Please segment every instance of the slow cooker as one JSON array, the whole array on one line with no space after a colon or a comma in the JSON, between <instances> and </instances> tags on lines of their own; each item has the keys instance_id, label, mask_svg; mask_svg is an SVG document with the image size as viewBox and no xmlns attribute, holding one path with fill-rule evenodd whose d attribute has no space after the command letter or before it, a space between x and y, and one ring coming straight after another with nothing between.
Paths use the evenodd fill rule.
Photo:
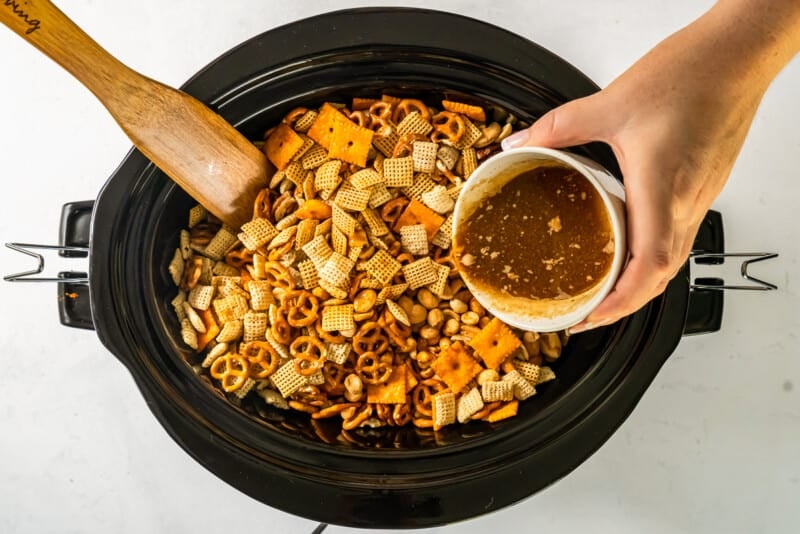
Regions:
<instances>
[{"instance_id":1,"label":"slow cooker","mask_svg":"<svg viewBox=\"0 0 800 534\"><path fill-rule=\"evenodd\" d=\"M338 429L311 421L305 416L246 403L235 406L195 374L183 357L187 355L170 302L175 292L166 269L193 200L136 150L132 150L111 176L95 201L68 203L63 208L59 246L62 256L88 257L88 272L67 272L59 274L59 313L63 325L92 329L133 376L149 408L174 440L199 463L234 487L268 505L317 521L369 528L410 528L440 525L500 509L532 495L571 471L598 449L623 422L684 335L716 331L720 326L724 302L719 280L702 280L692 288L688 262L662 295L630 317L608 327L573 336L555 366L558 379L542 387L538 395L521 404L518 417L497 423L472 423L436 432L413 428L365 429L347 444L333 439ZM234 48L207 66L182 88L210 106L250 138L257 139L290 108L387 92L430 100L468 95L490 106L499 106L528 124L558 104L596 92L599 87L564 60L520 36L473 19L430 10L381 8L338 11L303 20L266 32ZM694 250L712 263L723 261L724 240L721 214L710 211L698 235ZM575 148L619 175L618 165L607 145L595 144Z\"/></svg>"}]
</instances>

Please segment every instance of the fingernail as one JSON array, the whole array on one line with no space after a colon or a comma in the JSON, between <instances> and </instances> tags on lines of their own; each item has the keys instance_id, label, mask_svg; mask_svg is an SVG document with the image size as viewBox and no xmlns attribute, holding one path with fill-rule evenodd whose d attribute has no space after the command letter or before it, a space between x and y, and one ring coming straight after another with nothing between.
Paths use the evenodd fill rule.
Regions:
<instances>
[{"instance_id":1,"label":"fingernail","mask_svg":"<svg viewBox=\"0 0 800 534\"><path fill-rule=\"evenodd\" d=\"M525 145L529 137L529 129L524 130L520 131L513 134L504 139L501 143L502 150L507 150Z\"/></svg>"},{"instance_id":2,"label":"fingernail","mask_svg":"<svg viewBox=\"0 0 800 534\"><path fill-rule=\"evenodd\" d=\"M587 323L582 323L569 328L568 330L568 334L571 335L577 334L591 329L595 326L593 323L585 322Z\"/></svg>"},{"instance_id":3,"label":"fingernail","mask_svg":"<svg viewBox=\"0 0 800 534\"><path fill-rule=\"evenodd\" d=\"M612 321L608 318L604 318L589 322L580 323L568 329L568 334L571 335L597 328L608 325Z\"/></svg>"}]
</instances>

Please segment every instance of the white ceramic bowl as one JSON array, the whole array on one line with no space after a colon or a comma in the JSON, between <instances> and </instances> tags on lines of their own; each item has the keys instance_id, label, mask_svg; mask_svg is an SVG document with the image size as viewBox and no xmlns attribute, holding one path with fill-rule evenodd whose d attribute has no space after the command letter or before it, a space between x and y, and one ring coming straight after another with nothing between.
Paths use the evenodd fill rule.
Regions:
<instances>
[{"instance_id":1,"label":"white ceramic bowl","mask_svg":"<svg viewBox=\"0 0 800 534\"><path fill-rule=\"evenodd\" d=\"M595 187L603 201L610 219L614 237L614 253L611 267L603 280L585 292L566 299L532 299L502 294L495 289L473 279L462 271L461 275L465 283L477 300L488 310L504 322L512 326L526 330L540 332L560 331L584 320L612 289L627 257L625 206L625 194L621 183L599 164L584 157L558 150L538 147L521 147L497 154L480 165L467 180L456 203L453 222L453 246L457 248L456 238L460 229L484 199L497 193L501 187L523 172L548 162L556 162L573 168L582 174Z\"/></svg>"}]
</instances>

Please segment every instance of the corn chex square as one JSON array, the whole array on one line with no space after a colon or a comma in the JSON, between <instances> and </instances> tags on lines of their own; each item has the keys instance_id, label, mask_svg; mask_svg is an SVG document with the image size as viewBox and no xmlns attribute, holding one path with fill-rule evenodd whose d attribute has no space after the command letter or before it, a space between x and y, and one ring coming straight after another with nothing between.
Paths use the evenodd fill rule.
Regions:
<instances>
[{"instance_id":1,"label":"corn chex square","mask_svg":"<svg viewBox=\"0 0 800 534\"><path fill-rule=\"evenodd\" d=\"M319 287L324 290L332 297L336 299L346 299L348 295L349 287L349 281L348 279L346 285L342 286L343 287L336 286L328 282L323 279L319 279L318 282Z\"/></svg>"},{"instance_id":2,"label":"corn chex square","mask_svg":"<svg viewBox=\"0 0 800 534\"><path fill-rule=\"evenodd\" d=\"M342 366L349 358L352 348L352 344L348 343L334 343L326 342L325 346L326 348L326 359Z\"/></svg>"},{"instance_id":3,"label":"corn chex square","mask_svg":"<svg viewBox=\"0 0 800 534\"><path fill-rule=\"evenodd\" d=\"M199 285L199 284L190 290L187 300L193 309L205 311L210 308L214 295L214 287L210 285Z\"/></svg>"},{"instance_id":4,"label":"corn chex square","mask_svg":"<svg viewBox=\"0 0 800 534\"><path fill-rule=\"evenodd\" d=\"M225 322L215 340L220 343L229 343L237 340L241 338L243 334L243 324L241 320L235 320L231 321Z\"/></svg>"},{"instance_id":5,"label":"corn chex square","mask_svg":"<svg viewBox=\"0 0 800 534\"><path fill-rule=\"evenodd\" d=\"M468 179L478 166L476 149L472 148L465 148L462 152L462 159L463 175L464 179Z\"/></svg>"},{"instance_id":6,"label":"corn chex square","mask_svg":"<svg viewBox=\"0 0 800 534\"><path fill-rule=\"evenodd\" d=\"M375 209L379 207L393 199L393 195L391 193L384 184L379 184L372 187L371 190L371 194L369 202L369 207Z\"/></svg>"},{"instance_id":7,"label":"corn chex square","mask_svg":"<svg viewBox=\"0 0 800 534\"><path fill-rule=\"evenodd\" d=\"M413 185L414 181L414 165L412 156L397 158L386 158L383 163L384 167L384 179L386 187L407 187Z\"/></svg>"},{"instance_id":8,"label":"corn chex square","mask_svg":"<svg viewBox=\"0 0 800 534\"><path fill-rule=\"evenodd\" d=\"M418 111L413 111L404 117L402 121L397 126L397 132L399 136L404 136L410 134L418 134L426 136L433 130L433 126L429 122L424 119Z\"/></svg>"},{"instance_id":9,"label":"corn chex square","mask_svg":"<svg viewBox=\"0 0 800 534\"><path fill-rule=\"evenodd\" d=\"M434 266L434 262L428 257L424 257L413 262L405 265L402 268L405 278L411 289L415 290L419 288L433 283L438 280L438 273Z\"/></svg>"},{"instance_id":10,"label":"corn chex square","mask_svg":"<svg viewBox=\"0 0 800 534\"><path fill-rule=\"evenodd\" d=\"M210 258L218 261L235 245L238 240L236 234L232 232L227 226L222 226L211 240L206 246L203 253Z\"/></svg>"},{"instance_id":11,"label":"corn chex square","mask_svg":"<svg viewBox=\"0 0 800 534\"><path fill-rule=\"evenodd\" d=\"M482 133L481 129L474 125L475 124L466 117L462 117L466 130L464 134L458 142L454 144L455 148L462 150L471 147L482 137Z\"/></svg>"},{"instance_id":12,"label":"corn chex square","mask_svg":"<svg viewBox=\"0 0 800 534\"><path fill-rule=\"evenodd\" d=\"M412 144L412 156L415 172L430 174L434 172L437 157L438 147L436 143L424 141L419 141Z\"/></svg>"},{"instance_id":13,"label":"corn chex square","mask_svg":"<svg viewBox=\"0 0 800 534\"><path fill-rule=\"evenodd\" d=\"M401 264L397 261L387 252L383 250L378 250L366 263L366 269L368 273L378 280L385 284L389 283L397 272L401 269Z\"/></svg>"},{"instance_id":14,"label":"corn chex square","mask_svg":"<svg viewBox=\"0 0 800 534\"><path fill-rule=\"evenodd\" d=\"M278 368L278 370L270 376L270 380L278 391L285 399L307 384L307 380L305 376L301 375L296 371L294 361L289 361Z\"/></svg>"},{"instance_id":15,"label":"corn chex square","mask_svg":"<svg viewBox=\"0 0 800 534\"><path fill-rule=\"evenodd\" d=\"M325 306L322 311L321 329L327 332L340 331L346 331L355 328L355 322L353 316L353 304L345 304L347 305L329 306Z\"/></svg>"},{"instance_id":16,"label":"corn chex square","mask_svg":"<svg viewBox=\"0 0 800 534\"><path fill-rule=\"evenodd\" d=\"M247 283L247 288L250 294L250 306L255 311L263 311L268 309L270 304L275 304L275 299L272 290L272 285L267 280L252 280Z\"/></svg>"},{"instance_id":17,"label":"corn chex square","mask_svg":"<svg viewBox=\"0 0 800 534\"><path fill-rule=\"evenodd\" d=\"M337 287L343 287L347 285L349 280L350 275L355 263L347 257L334 251L319 272L319 278L324 281Z\"/></svg>"},{"instance_id":18,"label":"corn chex square","mask_svg":"<svg viewBox=\"0 0 800 534\"><path fill-rule=\"evenodd\" d=\"M519 338L501 321L495 317L470 340L469 344L481 358L489 369L498 369L503 363L521 344Z\"/></svg>"},{"instance_id":19,"label":"corn chex square","mask_svg":"<svg viewBox=\"0 0 800 534\"><path fill-rule=\"evenodd\" d=\"M260 247L269 242L279 234L278 230L274 227L270 221L265 218L254 218L249 222L242 225L238 238L248 250L255 250Z\"/></svg>"},{"instance_id":20,"label":"corn chex square","mask_svg":"<svg viewBox=\"0 0 800 534\"><path fill-rule=\"evenodd\" d=\"M347 256L348 246L348 238L340 229L333 225L331 233L331 239L333 247L334 252L339 254L343 256Z\"/></svg>"},{"instance_id":21,"label":"corn chex square","mask_svg":"<svg viewBox=\"0 0 800 534\"><path fill-rule=\"evenodd\" d=\"M168 266L168 271L176 287L180 285L184 274L185 266L185 262L179 248L176 248L173 257Z\"/></svg>"},{"instance_id":22,"label":"corn chex square","mask_svg":"<svg viewBox=\"0 0 800 534\"><path fill-rule=\"evenodd\" d=\"M315 144L301 157L300 162L305 171L316 169L325 163L329 161L328 152L325 148L317 144Z\"/></svg>"},{"instance_id":23,"label":"corn chex square","mask_svg":"<svg viewBox=\"0 0 800 534\"><path fill-rule=\"evenodd\" d=\"M369 228L373 235L378 236L382 236L388 234L390 231L386 224L377 212L373 209L367 208L362 213Z\"/></svg>"},{"instance_id":24,"label":"corn chex square","mask_svg":"<svg viewBox=\"0 0 800 534\"><path fill-rule=\"evenodd\" d=\"M307 290L311 290L318 286L319 275L313 261L308 259L301 262L297 265L300 275L303 287Z\"/></svg>"},{"instance_id":25,"label":"corn chex square","mask_svg":"<svg viewBox=\"0 0 800 534\"><path fill-rule=\"evenodd\" d=\"M426 256L429 252L429 247L427 233L424 225L420 224L406 226L400 227L399 232L401 236L401 242L404 249L415 256Z\"/></svg>"},{"instance_id":26,"label":"corn chex square","mask_svg":"<svg viewBox=\"0 0 800 534\"><path fill-rule=\"evenodd\" d=\"M555 373L550 367L546 366L541 366L539 374L535 385L537 385L548 382L555 379L556 377Z\"/></svg>"},{"instance_id":27,"label":"corn chex square","mask_svg":"<svg viewBox=\"0 0 800 534\"><path fill-rule=\"evenodd\" d=\"M478 388L474 387L470 391L459 398L457 405L457 420L462 424L468 422L472 415L473 415L484 408L484 403Z\"/></svg>"},{"instance_id":28,"label":"corn chex square","mask_svg":"<svg viewBox=\"0 0 800 534\"><path fill-rule=\"evenodd\" d=\"M306 133L314 123L318 116L318 112L314 110L308 110L299 118L295 121L294 126L294 130L300 133Z\"/></svg>"},{"instance_id":29,"label":"corn chex square","mask_svg":"<svg viewBox=\"0 0 800 534\"><path fill-rule=\"evenodd\" d=\"M370 189L358 189L349 183L345 182L339 189L333 202L342 209L350 211L362 211L367 208L371 193Z\"/></svg>"},{"instance_id":30,"label":"corn chex square","mask_svg":"<svg viewBox=\"0 0 800 534\"><path fill-rule=\"evenodd\" d=\"M190 229L201 222L205 220L208 214L206 208L199 204L197 204L190 209L189 214L188 226Z\"/></svg>"},{"instance_id":31,"label":"corn chex square","mask_svg":"<svg viewBox=\"0 0 800 534\"><path fill-rule=\"evenodd\" d=\"M295 237L295 249L299 250L314 238L316 228L318 224L318 221L314 219L305 219L299 221L297 225L297 231Z\"/></svg>"},{"instance_id":32,"label":"corn chex square","mask_svg":"<svg viewBox=\"0 0 800 534\"><path fill-rule=\"evenodd\" d=\"M305 135L300 134L300 136L303 140L304 144L298 150L292 158L293 162L297 162L302 169L302 165L299 160L316 144L312 139Z\"/></svg>"},{"instance_id":33,"label":"corn chex square","mask_svg":"<svg viewBox=\"0 0 800 534\"><path fill-rule=\"evenodd\" d=\"M437 281L427 286L434 294L440 297L443 297L448 287L448 281L450 270L448 266L434 262L434 267L437 272Z\"/></svg>"},{"instance_id":34,"label":"corn chex square","mask_svg":"<svg viewBox=\"0 0 800 534\"><path fill-rule=\"evenodd\" d=\"M226 276L240 276L240 270L230 265L223 261L219 261L214 264L212 271L213 275L217 276L221 275Z\"/></svg>"},{"instance_id":35,"label":"corn chex square","mask_svg":"<svg viewBox=\"0 0 800 534\"><path fill-rule=\"evenodd\" d=\"M400 323L406 326L411 326L409 318L407 313L402 307L392 300L387 299L385 303L386 307L389 311L392 316Z\"/></svg>"},{"instance_id":36,"label":"corn chex square","mask_svg":"<svg viewBox=\"0 0 800 534\"><path fill-rule=\"evenodd\" d=\"M376 170L381 177L383 177L383 163L386 157L381 153L376 153L375 158L372 163L374 170Z\"/></svg>"},{"instance_id":37,"label":"corn chex square","mask_svg":"<svg viewBox=\"0 0 800 534\"><path fill-rule=\"evenodd\" d=\"M294 161L289 163L283 171L286 178L287 179L297 186L301 186L306 176L306 169L303 168L301 162Z\"/></svg>"},{"instance_id":38,"label":"corn chex square","mask_svg":"<svg viewBox=\"0 0 800 534\"><path fill-rule=\"evenodd\" d=\"M222 323L226 323L233 320L242 319L249 310L249 305L247 300L240 294L232 294L213 301L212 305L217 316Z\"/></svg>"},{"instance_id":39,"label":"corn chex square","mask_svg":"<svg viewBox=\"0 0 800 534\"><path fill-rule=\"evenodd\" d=\"M452 238L453 214L450 213L434 237L432 244L446 250L451 246Z\"/></svg>"},{"instance_id":40,"label":"corn chex square","mask_svg":"<svg viewBox=\"0 0 800 534\"><path fill-rule=\"evenodd\" d=\"M448 191L448 195L455 201L457 201L463 189L463 182L450 187L447 191Z\"/></svg>"},{"instance_id":41,"label":"corn chex square","mask_svg":"<svg viewBox=\"0 0 800 534\"><path fill-rule=\"evenodd\" d=\"M349 180L353 187L359 190L367 190L378 184L383 183L384 179L377 170L369 168L360 170L350 176Z\"/></svg>"},{"instance_id":42,"label":"corn chex square","mask_svg":"<svg viewBox=\"0 0 800 534\"><path fill-rule=\"evenodd\" d=\"M509 401L514 399L514 386L513 382L500 380L501 381L488 381L484 382L481 388L481 392L484 402Z\"/></svg>"},{"instance_id":43,"label":"corn chex square","mask_svg":"<svg viewBox=\"0 0 800 534\"><path fill-rule=\"evenodd\" d=\"M402 188L401 192L410 199L422 200L422 195L433 189L437 185L428 174L422 173L417 173L414 179L414 184L408 187Z\"/></svg>"},{"instance_id":44,"label":"corn chex square","mask_svg":"<svg viewBox=\"0 0 800 534\"><path fill-rule=\"evenodd\" d=\"M315 231L315 238L321 235L323 236L328 235L331 231L333 223L331 218L327 218L319 223Z\"/></svg>"},{"instance_id":45,"label":"corn chex square","mask_svg":"<svg viewBox=\"0 0 800 534\"><path fill-rule=\"evenodd\" d=\"M267 313L250 311L245 314L242 321L243 325L243 341L246 343L252 341L263 340L264 338L268 323L267 317Z\"/></svg>"},{"instance_id":46,"label":"corn chex square","mask_svg":"<svg viewBox=\"0 0 800 534\"><path fill-rule=\"evenodd\" d=\"M536 394L536 391L534 385L528 381L516 370L513 370L503 375L502 380L513 384L514 397L519 400L524 400Z\"/></svg>"},{"instance_id":47,"label":"corn chex square","mask_svg":"<svg viewBox=\"0 0 800 534\"><path fill-rule=\"evenodd\" d=\"M433 419L433 428L435 432L446 426L452 424L456 421L456 411L455 396L453 392L445 391L436 394L432 396Z\"/></svg>"},{"instance_id":48,"label":"corn chex square","mask_svg":"<svg viewBox=\"0 0 800 534\"><path fill-rule=\"evenodd\" d=\"M531 362L516 360L513 363L515 368L523 378L532 384L537 384L539 378L541 367Z\"/></svg>"},{"instance_id":49,"label":"corn chex square","mask_svg":"<svg viewBox=\"0 0 800 534\"><path fill-rule=\"evenodd\" d=\"M340 172L342 164L341 160L331 160L318 167L315 173L315 177L314 186L317 191L324 191L322 190L332 191L340 184L341 180Z\"/></svg>"},{"instance_id":50,"label":"corn chex square","mask_svg":"<svg viewBox=\"0 0 800 534\"><path fill-rule=\"evenodd\" d=\"M308 243L302 247L303 251L313 263L317 269L321 269L332 253L333 251L329 244L325 235L318 235Z\"/></svg>"},{"instance_id":51,"label":"corn chex square","mask_svg":"<svg viewBox=\"0 0 800 534\"><path fill-rule=\"evenodd\" d=\"M400 137L395 128L389 127L390 128L374 135L372 140L373 144L381 153L387 157L391 157Z\"/></svg>"},{"instance_id":52,"label":"corn chex square","mask_svg":"<svg viewBox=\"0 0 800 534\"><path fill-rule=\"evenodd\" d=\"M397 299L405 293L409 286L406 282L401 284L397 284L384 287L380 290L376 298L376 305L379 306L384 304L388 301ZM362 287L366 287L363 281L362 282Z\"/></svg>"},{"instance_id":53,"label":"corn chex square","mask_svg":"<svg viewBox=\"0 0 800 534\"><path fill-rule=\"evenodd\" d=\"M356 229L357 223L356 219L341 208L335 204L332 207L332 215L333 225L343 232L347 236L352 236Z\"/></svg>"},{"instance_id":54,"label":"corn chex square","mask_svg":"<svg viewBox=\"0 0 800 534\"><path fill-rule=\"evenodd\" d=\"M455 204L454 200L449 195L445 186L441 185L437 185L431 190L422 194L421 197L422 202L428 207L439 214L443 215L453 211Z\"/></svg>"}]
</instances>

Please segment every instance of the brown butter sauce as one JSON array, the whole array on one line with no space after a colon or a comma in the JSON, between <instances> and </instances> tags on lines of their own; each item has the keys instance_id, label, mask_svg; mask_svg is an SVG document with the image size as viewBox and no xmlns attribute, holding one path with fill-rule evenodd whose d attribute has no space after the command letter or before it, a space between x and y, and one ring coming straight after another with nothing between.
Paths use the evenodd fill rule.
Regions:
<instances>
[{"instance_id":1,"label":"brown butter sauce","mask_svg":"<svg viewBox=\"0 0 800 534\"><path fill-rule=\"evenodd\" d=\"M483 201L466 222L456 237L456 257L461 269L474 279L512 296L537 299L570 297L585 292L600 282L608 272L613 259L614 244L611 222L602 199L593 186L582 174L568 167L549 165L524 171L506 184L493 196Z\"/></svg>"}]
</instances>

